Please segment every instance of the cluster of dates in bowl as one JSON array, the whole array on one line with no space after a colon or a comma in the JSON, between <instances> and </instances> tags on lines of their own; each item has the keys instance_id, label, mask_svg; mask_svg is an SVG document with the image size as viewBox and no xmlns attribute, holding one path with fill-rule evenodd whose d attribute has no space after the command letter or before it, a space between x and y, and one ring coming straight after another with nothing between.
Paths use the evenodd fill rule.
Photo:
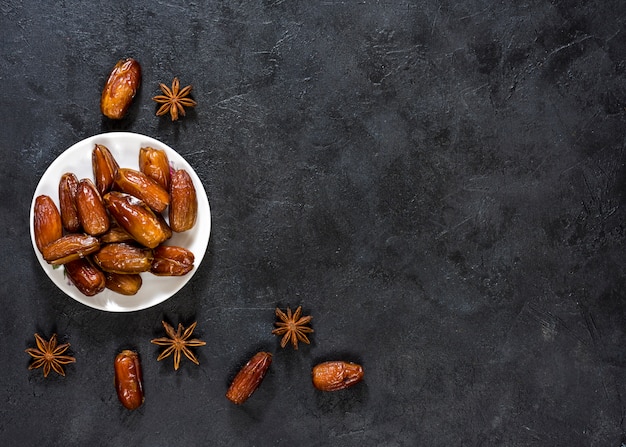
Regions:
<instances>
[{"instance_id":1,"label":"cluster of dates in bowl","mask_svg":"<svg viewBox=\"0 0 626 447\"><path fill-rule=\"evenodd\" d=\"M114 311L136 310L147 307L168 298L187 282L180 279L194 271L206 248L211 225L206 194L195 172L178 154L158 141L137 134L112 133L66 150L90 162L80 164L80 172L75 172L76 158L63 155L59 158L67 158L66 163L53 163L44 176L34 196L31 212L31 232L33 243L41 263L52 267L52 273L62 265L65 280L61 288L76 299L78 290L84 303L97 308ZM141 299L128 303L128 297L139 295L150 280L153 287ZM153 283L156 277L170 277L170 283ZM56 195L50 190L56 176ZM106 297L94 300L105 292Z\"/></svg>"}]
</instances>

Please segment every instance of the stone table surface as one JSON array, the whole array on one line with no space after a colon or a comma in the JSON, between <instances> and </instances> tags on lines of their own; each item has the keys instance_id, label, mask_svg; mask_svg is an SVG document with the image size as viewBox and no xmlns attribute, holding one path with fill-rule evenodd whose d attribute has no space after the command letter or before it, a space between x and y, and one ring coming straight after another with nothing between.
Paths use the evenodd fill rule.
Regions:
<instances>
[{"instance_id":1,"label":"stone table surface","mask_svg":"<svg viewBox=\"0 0 626 447\"><path fill-rule=\"evenodd\" d=\"M137 446L502 446L618 446L626 444L626 301L625 242L626 166L626 3L621 0L500 1L316 0L119 1L105 2L2 0L0 4L1 153L2 265L0 444L34 446L132 445ZM49 164L74 143L96 134L119 131L149 135L173 147L198 173L210 201L212 217L208 251L190 282L167 301L137 312L104 312L77 302L55 287L38 263L30 239L29 214L35 188ZM119 122L104 118L99 110L100 92L116 60L133 56L143 68L142 85L127 116ZM145 404L130 412L119 404L113 384L113 358L125 347L137 350L143 366ZM161 320L187 325L197 320L195 335L208 343L197 349L199 367L185 359L175 372L170 358L157 363L159 348L149 341L163 335ZM261 350L273 353L273 363L259 389L239 407L224 398L231 379L252 354ZM329 394L312 387L311 366L326 360L347 360L363 364L365 380L351 388ZM76 363L66 366L66 377L28 369L34 332L68 342ZM283 349L272 332L275 307L301 306L312 319L311 345ZM176 75L183 85L192 84L197 107L177 122L155 115L159 82L170 83Z\"/></svg>"}]
</instances>

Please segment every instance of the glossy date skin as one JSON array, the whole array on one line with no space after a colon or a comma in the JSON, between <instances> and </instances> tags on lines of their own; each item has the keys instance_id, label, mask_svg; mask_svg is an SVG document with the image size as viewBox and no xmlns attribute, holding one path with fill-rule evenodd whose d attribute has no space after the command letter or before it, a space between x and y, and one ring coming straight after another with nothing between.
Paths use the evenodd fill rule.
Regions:
<instances>
[{"instance_id":1,"label":"glossy date skin","mask_svg":"<svg viewBox=\"0 0 626 447\"><path fill-rule=\"evenodd\" d=\"M143 202L156 212L162 212L166 209L170 202L170 195L159 183L140 171L128 168L118 168L114 182L114 186L116 190L129 194L137 198Z\"/></svg>"},{"instance_id":2,"label":"glossy date skin","mask_svg":"<svg viewBox=\"0 0 626 447\"><path fill-rule=\"evenodd\" d=\"M162 150L149 147L144 147L140 149L139 158L139 165L140 171L160 184L162 188L169 192L170 184L170 169L169 160L167 154Z\"/></svg>"},{"instance_id":3,"label":"glossy date skin","mask_svg":"<svg viewBox=\"0 0 626 447\"><path fill-rule=\"evenodd\" d=\"M108 231L110 224L110 220L102 199L95 185L91 179L81 179L78 184L76 194L76 204L79 220L82 227L85 232L93 236L98 236Z\"/></svg>"},{"instance_id":4,"label":"glossy date skin","mask_svg":"<svg viewBox=\"0 0 626 447\"><path fill-rule=\"evenodd\" d=\"M104 195L104 201L107 208L110 213L120 226L135 240L144 246L150 248L154 248L171 237L172 232L163 218L156 214L148 207L141 202L128 195L114 191Z\"/></svg>"},{"instance_id":5,"label":"glossy date skin","mask_svg":"<svg viewBox=\"0 0 626 447\"><path fill-rule=\"evenodd\" d=\"M55 265L60 265L82 258L99 250L100 246L99 240L95 237L85 234L67 234L46 245L42 251L42 256L46 262Z\"/></svg>"},{"instance_id":6,"label":"glossy date skin","mask_svg":"<svg viewBox=\"0 0 626 447\"><path fill-rule=\"evenodd\" d=\"M119 167L117 162L107 147L103 145L96 144L92 152L92 169L94 174L95 182L98 192L102 196L111 190Z\"/></svg>"},{"instance_id":7,"label":"glossy date skin","mask_svg":"<svg viewBox=\"0 0 626 447\"><path fill-rule=\"evenodd\" d=\"M122 274L110 272L105 272L105 287L119 294L130 296L134 295L138 292L142 285L142 277L138 274Z\"/></svg>"},{"instance_id":8,"label":"glossy date skin","mask_svg":"<svg viewBox=\"0 0 626 447\"><path fill-rule=\"evenodd\" d=\"M226 394L226 398L236 405L241 405L255 392L263 380L267 371L272 363L272 355L268 352L257 352L239 371L231 383Z\"/></svg>"},{"instance_id":9,"label":"glossy date skin","mask_svg":"<svg viewBox=\"0 0 626 447\"><path fill-rule=\"evenodd\" d=\"M104 273L91 263L91 261L87 258L80 258L64 264L66 275L79 290L83 294L87 296L93 296L104 290L106 282Z\"/></svg>"},{"instance_id":10,"label":"glossy date skin","mask_svg":"<svg viewBox=\"0 0 626 447\"><path fill-rule=\"evenodd\" d=\"M240 405L244 403L255 391L258 388L266 374L272 362L272 355L268 352L258 352L243 366L233 380L226 394L227 399L235 404Z\"/></svg>"},{"instance_id":11,"label":"glossy date skin","mask_svg":"<svg viewBox=\"0 0 626 447\"><path fill-rule=\"evenodd\" d=\"M59 201L59 209L63 225L66 230L71 233L78 232L81 227L76 202L76 195L79 181L74 173L67 173L63 174L60 180L58 189Z\"/></svg>"},{"instance_id":12,"label":"glossy date skin","mask_svg":"<svg viewBox=\"0 0 626 447\"><path fill-rule=\"evenodd\" d=\"M183 276L190 272L194 266L194 253L184 247L161 245L153 250L153 259L150 271L157 276Z\"/></svg>"},{"instance_id":13,"label":"glossy date skin","mask_svg":"<svg viewBox=\"0 0 626 447\"><path fill-rule=\"evenodd\" d=\"M115 243L105 245L96 253L93 256L94 261L103 271L122 274L135 274L148 271L150 270L153 258L152 251L148 249L144 249L125 243Z\"/></svg>"},{"instance_id":14,"label":"glossy date skin","mask_svg":"<svg viewBox=\"0 0 626 447\"><path fill-rule=\"evenodd\" d=\"M103 90L101 97L101 112L107 117L111 119L122 119L126 114L140 86L142 77L140 64L135 60L131 58L127 58L117 62L109 76Z\"/></svg>"},{"instance_id":15,"label":"glossy date skin","mask_svg":"<svg viewBox=\"0 0 626 447\"><path fill-rule=\"evenodd\" d=\"M362 380L364 375L363 369L361 365L355 363L342 361L330 361L317 364L312 371L312 376L313 384L318 390L325 391L336 391L348 388L356 384Z\"/></svg>"},{"instance_id":16,"label":"glossy date skin","mask_svg":"<svg viewBox=\"0 0 626 447\"><path fill-rule=\"evenodd\" d=\"M115 380L115 385L118 398L124 407L130 410L134 410L140 407L145 400L143 390L141 367L138 354L130 350L124 350L116 356L114 364Z\"/></svg>"},{"instance_id":17,"label":"glossy date skin","mask_svg":"<svg viewBox=\"0 0 626 447\"><path fill-rule=\"evenodd\" d=\"M46 195L40 195L35 199L34 212L34 238L39 251L43 253L46 246L62 237L63 231L61 216L57 207L52 198Z\"/></svg>"},{"instance_id":18,"label":"glossy date skin","mask_svg":"<svg viewBox=\"0 0 626 447\"><path fill-rule=\"evenodd\" d=\"M197 194L191 178L187 171L182 168L173 172L171 176L170 185L171 203L169 213L170 227L175 232L183 232L189 230L195 225L198 209L198 205Z\"/></svg>"}]
</instances>

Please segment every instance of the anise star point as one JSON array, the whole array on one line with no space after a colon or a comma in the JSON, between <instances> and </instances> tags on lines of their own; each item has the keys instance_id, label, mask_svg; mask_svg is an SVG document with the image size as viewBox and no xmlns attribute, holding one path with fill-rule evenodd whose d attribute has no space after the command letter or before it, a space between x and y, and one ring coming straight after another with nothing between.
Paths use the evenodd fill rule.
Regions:
<instances>
[{"instance_id":1,"label":"anise star point","mask_svg":"<svg viewBox=\"0 0 626 447\"><path fill-rule=\"evenodd\" d=\"M272 334L282 337L280 344L283 349L290 341L296 351L298 348L298 342L309 344L311 343L306 334L314 332L313 329L307 326L312 319L312 316L302 316L302 306L299 306L293 313L288 305L286 313L277 307L274 312L280 321L275 322L276 329L272 330Z\"/></svg>"},{"instance_id":2,"label":"anise star point","mask_svg":"<svg viewBox=\"0 0 626 447\"><path fill-rule=\"evenodd\" d=\"M44 340L40 335L36 333L35 337L37 348L29 348L25 350L34 360L27 368L30 370L43 367L43 374L46 378L51 370L62 376L65 376L65 372L62 366L76 361L74 357L64 354L70 346L70 343L58 344L57 339L57 335L54 333L48 341Z\"/></svg>"},{"instance_id":3,"label":"anise star point","mask_svg":"<svg viewBox=\"0 0 626 447\"><path fill-rule=\"evenodd\" d=\"M161 82L159 86L163 94L155 96L152 99L156 102L161 105L157 111L155 116L161 116L170 113L171 119L173 121L179 120L179 116L186 116L185 107L194 107L198 104L188 96L191 92L193 85L189 85L181 89L179 80L176 76L173 80L171 88Z\"/></svg>"},{"instance_id":4,"label":"anise star point","mask_svg":"<svg viewBox=\"0 0 626 447\"><path fill-rule=\"evenodd\" d=\"M181 357L181 353L191 361L199 366L199 361L193 352L188 348L203 346L207 343L198 339L189 339L198 323L194 322L186 330L180 322L175 332L174 328L166 322L162 321L167 337L152 339L151 343L161 346L166 346L166 348L157 358L158 362L173 354L174 366L175 371L179 369Z\"/></svg>"}]
</instances>

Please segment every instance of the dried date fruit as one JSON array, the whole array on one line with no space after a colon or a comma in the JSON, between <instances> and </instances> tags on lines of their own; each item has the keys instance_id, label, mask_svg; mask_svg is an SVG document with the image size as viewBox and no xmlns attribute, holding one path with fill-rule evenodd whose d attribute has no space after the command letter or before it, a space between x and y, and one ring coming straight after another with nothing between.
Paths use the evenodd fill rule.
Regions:
<instances>
[{"instance_id":1,"label":"dried date fruit","mask_svg":"<svg viewBox=\"0 0 626 447\"><path fill-rule=\"evenodd\" d=\"M79 220L84 231L93 236L97 236L106 232L110 226L110 219L102 199L91 179L81 179L78 184L76 196L76 203Z\"/></svg>"},{"instance_id":2,"label":"dried date fruit","mask_svg":"<svg viewBox=\"0 0 626 447\"><path fill-rule=\"evenodd\" d=\"M162 217L156 214L142 202L126 194L113 191L106 194L104 198L105 205L110 213L120 226L133 237L133 239L148 248L154 248L171 237L172 232Z\"/></svg>"},{"instance_id":3,"label":"dried date fruit","mask_svg":"<svg viewBox=\"0 0 626 447\"><path fill-rule=\"evenodd\" d=\"M314 366L312 373L313 384L318 390L325 391L335 391L344 389L352 386L361 381L364 375L362 366L356 363L341 361L328 361Z\"/></svg>"},{"instance_id":4,"label":"dried date fruit","mask_svg":"<svg viewBox=\"0 0 626 447\"><path fill-rule=\"evenodd\" d=\"M128 168L119 168L115 177L115 189L122 192L132 195L142 201L156 212L162 212L166 209L170 202L170 194L155 181L142 172Z\"/></svg>"},{"instance_id":5,"label":"dried date fruit","mask_svg":"<svg viewBox=\"0 0 626 447\"><path fill-rule=\"evenodd\" d=\"M103 114L109 118L114 119L120 119L124 117L128 110L141 84L141 66L137 61L131 58L127 58L117 62L109 76L102 91L100 108Z\"/></svg>"},{"instance_id":6,"label":"dried date fruit","mask_svg":"<svg viewBox=\"0 0 626 447\"><path fill-rule=\"evenodd\" d=\"M33 216L34 219L33 226L34 237L37 248L43 253L44 248L49 244L62 237L63 230L60 212L51 197L44 195L40 195L35 200Z\"/></svg>"},{"instance_id":7,"label":"dried date fruit","mask_svg":"<svg viewBox=\"0 0 626 447\"><path fill-rule=\"evenodd\" d=\"M192 179L185 169L180 169L172 172L170 189L171 201L169 213L169 220L171 229L176 232L183 232L191 229L194 225L196 220L198 208L197 194Z\"/></svg>"},{"instance_id":8,"label":"dried date fruit","mask_svg":"<svg viewBox=\"0 0 626 447\"><path fill-rule=\"evenodd\" d=\"M114 363L114 382L118 398L124 407L130 410L134 410L140 407L145 400L143 391L142 374L141 366L138 354L131 350L124 350L116 356Z\"/></svg>"},{"instance_id":9,"label":"dried date fruit","mask_svg":"<svg viewBox=\"0 0 626 447\"><path fill-rule=\"evenodd\" d=\"M129 296L134 295L138 292L142 285L142 277L138 274L123 274L108 272L105 275L106 281L105 286L109 289L120 294Z\"/></svg>"},{"instance_id":10,"label":"dried date fruit","mask_svg":"<svg viewBox=\"0 0 626 447\"><path fill-rule=\"evenodd\" d=\"M82 258L99 250L100 248L100 242L96 237L84 234L68 234L52 242L45 246L42 252L43 258L49 263L55 265L60 265L78 259Z\"/></svg>"},{"instance_id":11,"label":"dried date fruit","mask_svg":"<svg viewBox=\"0 0 626 447\"><path fill-rule=\"evenodd\" d=\"M92 152L92 166L96 187L100 195L102 196L111 190L112 188L119 165L107 147L103 145L96 144Z\"/></svg>"},{"instance_id":12,"label":"dried date fruit","mask_svg":"<svg viewBox=\"0 0 626 447\"><path fill-rule=\"evenodd\" d=\"M139 154L139 167L140 171L157 182L167 191L169 191L170 183L170 171L169 158L164 150L157 149L150 147L141 147Z\"/></svg>"},{"instance_id":13,"label":"dried date fruit","mask_svg":"<svg viewBox=\"0 0 626 447\"><path fill-rule=\"evenodd\" d=\"M259 352L252 357L237 374L231 384L225 396L232 402L238 405L243 404L254 392L259 386L272 362L272 355L268 352Z\"/></svg>"},{"instance_id":14,"label":"dried date fruit","mask_svg":"<svg viewBox=\"0 0 626 447\"><path fill-rule=\"evenodd\" d=\"M105 287L105 276L103 272L95 266L92 263L88 258L82 258L69 262L64 265L66 275L82 294L89 296L93 296L103 291Z\"/></svg>"},{"instance_id":15,"label":"dried date fruit","mask_svg":"<svg viewBox=\"0 0 626 447\"><path fill-rule=\"evenodd\" d=\"M153 258L152 251L124 243L116 243L103 246L98 252L93 255L94 262L105 272L109 272L125 274L138 273L149 271Z\"/></svg>"},{"instance_id":16,"label":"dried date fruit","mask_svg":"<svg viewBox=\"0 0 626 447\"><path fill-rule=\"evenodd\" d=\"M58 189L60 214L63 226L68 232L73 233L77 232L81 229L76 202L76 195L79 181L74 173L67 173L63 174L60 180Z\"/></svg>"},{"instance_id":17,"label":"dried date fruit","mask_svg":"<svg viewBox=\"0 0 626 447\"><path fill-rule=\"evenodd\" d=\"M157 276L182 276L188 273L193 269L195 258L193 252L183 247L161 245L153 250L154 259L153 259L150 271Z\"/></svg>"},{"instance_id":18,"label":"dried date fruit","mask_svg":"<svg viewBox=\"0 0 626 447\"><path fill-rule=\"evenodd\" d=\"M107 232L100 236L100 239L103 244L121 242L128 242L134 240L131 235L122 228L118 226L116 222L112 222L111 226Z\"/></svg>"}]
</instances>

